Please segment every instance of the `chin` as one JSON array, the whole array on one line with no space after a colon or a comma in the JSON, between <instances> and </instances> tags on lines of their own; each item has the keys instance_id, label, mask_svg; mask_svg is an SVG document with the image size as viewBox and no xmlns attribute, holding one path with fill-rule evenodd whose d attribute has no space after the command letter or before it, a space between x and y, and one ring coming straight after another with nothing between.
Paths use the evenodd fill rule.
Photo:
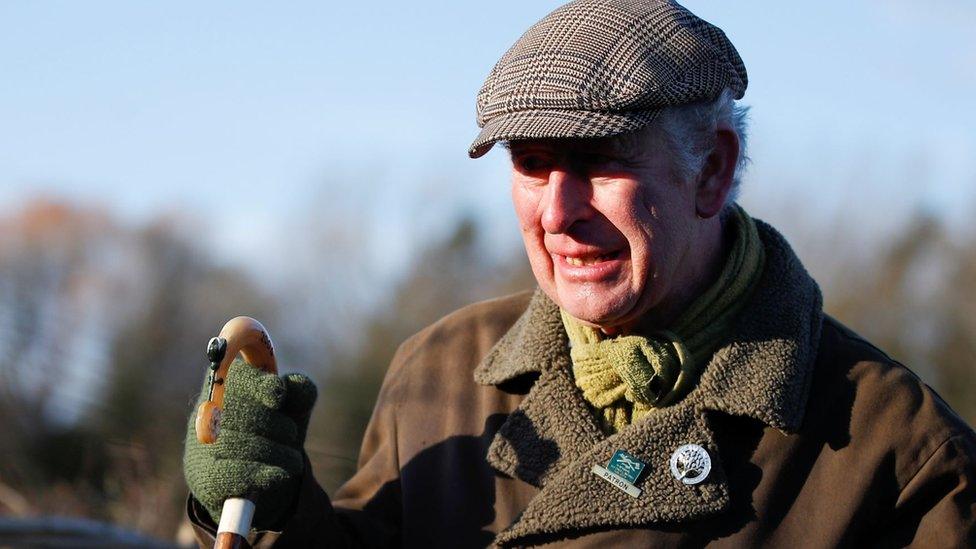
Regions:
<instances>
[{"instance_id":1,"label":"chin","mask_svg":"<svg viewBox=\"0 0 976 549\"><path fill-rule=\"evenodd\" d=\"M634 303L611 292L600 292L593 289L586 290L566 288L561 290L555 301L572 316L595 327L611 327L624 321L628 312L632 310Z\"/></svg>"}]
</instances>

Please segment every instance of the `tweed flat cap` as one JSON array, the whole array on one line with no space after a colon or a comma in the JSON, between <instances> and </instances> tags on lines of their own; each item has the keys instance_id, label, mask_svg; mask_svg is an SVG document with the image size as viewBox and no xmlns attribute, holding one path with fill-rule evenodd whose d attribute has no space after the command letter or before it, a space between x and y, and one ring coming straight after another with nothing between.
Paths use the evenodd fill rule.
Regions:
<instances>
[{"instance_id":1,"label":"tweed flat cap","mask_svg":"<svg viewBox=\"0 0 976 549\"><path fill-rule=\"evenodd\" d=\"M665 107L712 100L728 87L736 99L742 98L747 85L747 74L741 58L722 30L700 19L679 4L668 0L575 0L555 10L533 26L502 56L487 78L477 97L477 123L482 130L468 151L472 159L484 155L496 141L536 138L565 138L602 137L636 130L654 120Z\"/></svg>"}]
</instances>

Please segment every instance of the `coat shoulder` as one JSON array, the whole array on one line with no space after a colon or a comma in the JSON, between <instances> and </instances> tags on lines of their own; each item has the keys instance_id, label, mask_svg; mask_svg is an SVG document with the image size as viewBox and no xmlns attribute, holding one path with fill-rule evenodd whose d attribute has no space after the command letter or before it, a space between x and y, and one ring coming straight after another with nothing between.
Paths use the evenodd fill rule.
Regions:
<instances>
[{"instance_id":1,"label":"coat shoulder","mask_svg":"<svg viewBox=\"0 0 976 549\"><path fill-rule=\"evenodd\" d=\"M813 418L832 418L848 428L843 438L860 451L893 460L896 475L903 486L932 454L948 440L961 438L976 442L976 433L945 401L913 371L834 318L825 315L816 368L815 378L808 411Z\"/></svg>"},{"instance_id":2,"label":"coat shoulder","mask_svg":"<svg viewBox=\"0 0 976 549\"><path fill-rule=\"evenodd\" d=\"M471 378L471 372L494 345L512 326L527 308L533 294L532 290L528 290L482 301L465 306L450 313L405 340L398 350L391 366L390 375L413 375L421 373L416 370L424 370L426 374L448 375L457 374Z\"/></svg>"}]
</instances>

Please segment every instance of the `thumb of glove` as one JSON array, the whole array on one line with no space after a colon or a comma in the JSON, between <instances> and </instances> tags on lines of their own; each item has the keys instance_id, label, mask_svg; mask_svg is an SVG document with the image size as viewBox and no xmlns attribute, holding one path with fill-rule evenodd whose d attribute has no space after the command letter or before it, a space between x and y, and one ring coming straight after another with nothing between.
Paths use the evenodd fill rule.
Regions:
<instances>
[{"instance_id":1,"label":"thumb of glove","mask_svg":"<svg viewBox=\"0 0 976 549\"><path fill-rule=\"evenodd\" d=\"M285 397L281 411L294 421L298 431L298 438L299 444L303 444L306 436L310 416L318 395L317 387L308 376L298 373L293 373L284 375Z\"/></svg>"}]
</instances>

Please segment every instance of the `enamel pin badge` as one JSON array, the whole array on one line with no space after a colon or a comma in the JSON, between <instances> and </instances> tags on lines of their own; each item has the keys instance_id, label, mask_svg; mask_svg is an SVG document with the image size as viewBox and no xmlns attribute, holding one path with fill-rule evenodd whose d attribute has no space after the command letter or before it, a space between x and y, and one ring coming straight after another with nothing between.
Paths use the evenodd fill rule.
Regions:
<instances>
[{"instance_id":1,"label":"enamel pin badge","mask_svg":"<svg viewBox=\"0 0 976 549\"><path fill-rule=\"evenodd\" d=\"M636 498L643 492L635 486L645 468L646 464L634 456L622 450L616 450L606 466L594 465L591 472L605 480L615 487Z\"/></svg>"},{"instance_id":2,"label":"enamel pin badge","mask_svg":"<svg viewBox=\"0 0 976 549\"><path fill-rule=\"evenodd\" d=\"M711 459L707 451L702 447L696 444L686 444L676 449L670 460L670 468L673 476L684 484L693 485L700 483L707 477L711 469Z\"/></svg>"}]
</instances>

